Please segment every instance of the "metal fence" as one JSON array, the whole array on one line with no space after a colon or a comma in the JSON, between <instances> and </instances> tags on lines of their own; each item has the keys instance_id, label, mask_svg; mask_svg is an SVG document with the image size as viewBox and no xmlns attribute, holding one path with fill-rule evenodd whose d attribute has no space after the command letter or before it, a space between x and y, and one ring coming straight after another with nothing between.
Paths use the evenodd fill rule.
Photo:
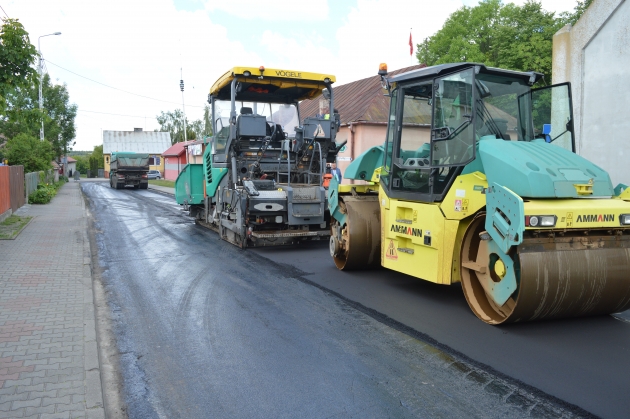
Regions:
<instances>
[{"instance_id":1,"label":"metal fence","mask_svg":"<svg viewBox=\"0 0 630 419\"><path fill-rule=\"evenodd\" d=\"M30 173L26 173L25 176L25 196L27 197L32 193L37 190L37 186L39 181L39 173L37 172L32 172Z\"/></svg>"}]
</instances>

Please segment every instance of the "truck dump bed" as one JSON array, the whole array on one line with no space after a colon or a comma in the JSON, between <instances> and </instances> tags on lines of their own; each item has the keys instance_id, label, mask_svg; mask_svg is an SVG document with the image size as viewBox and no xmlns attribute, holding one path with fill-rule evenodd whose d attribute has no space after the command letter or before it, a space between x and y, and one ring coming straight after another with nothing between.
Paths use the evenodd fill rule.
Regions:
<instances>
[{"instance_id":1,"label":"truck dump bed","mask_svg":"<svg viewBox=\"0 0 630 419\"><path fill-rule=\"evenodd\" d=\"M110 168L110 187L120 189L126 186L133 186L136 188L147 189L148 185L149 157L149 153L118 152L114 152L111 157Z\"/></svg>"},{"instance_id":2,"label":"truck dump bed","mask_svg":"<svg viewBox=\"0 0 630 419\"><path fill-rule=\"evenodd\" d=\"M112 153L111 162L111 170L126 171L132 170L133 171L149 171L149 153L141 153L121 152L119 153Z\"/></svg>"}]
</instances>

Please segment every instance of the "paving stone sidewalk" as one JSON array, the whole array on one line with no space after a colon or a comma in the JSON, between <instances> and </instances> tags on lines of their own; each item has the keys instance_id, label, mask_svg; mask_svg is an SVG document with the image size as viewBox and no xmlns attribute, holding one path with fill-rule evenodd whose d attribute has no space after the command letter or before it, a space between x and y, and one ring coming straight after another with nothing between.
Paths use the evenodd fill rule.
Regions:
<instances>
[{"instance_id":1,"label":"paving stone sidewalk","mask_svg":"<svg viewBox=\"0 0 630 419\"><path fill-rule=\"evenodd\" d=\"M0 418L105 418L96 336L86 212L79 182L71 181L60 189L56 197L48 205L25 205L16 214L35 217L15 240L0 240Z\"/></svg>"}]
</instances>

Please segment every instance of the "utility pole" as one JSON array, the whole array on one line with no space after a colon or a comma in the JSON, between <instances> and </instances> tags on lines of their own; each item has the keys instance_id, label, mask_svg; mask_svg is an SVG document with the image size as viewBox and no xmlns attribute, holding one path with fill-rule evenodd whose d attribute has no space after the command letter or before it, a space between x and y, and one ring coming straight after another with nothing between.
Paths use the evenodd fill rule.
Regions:
<instances>
[{"instance_id":1,"label":"utility pole","mask_svg":"<svg viewBox=\"0 0 630 419\"><path fill-rule=\"evenodd\" d=\"M39 104L41 120L40 136L40 140L44 142L44 127L43 104L43 96L42 92L43 78L43 63L40 44L40 38L53 35L61 35L61 32L56 32L51 34L43 35L38 37L38 53L39 59L38 63L39 83Z\"/></svg>"},{"instance_id":2,"label":"utility pole","mask_svg":"<svg viewBox=\"0 0 630 419\"><path fill-rule=\"evenodd\" d=\"M63 172L64 176L68 177L67 168L67 143L64 143L64 148L63 167ZM61 132L58 136L60 142L62 139L62 137Z\"/></svg>"},{"instance_id":3,"label":"utility pole","mask_svg":"<svg viewBox=\"0 0 630 419\"><path fill-rule=\"evenodd\" d=\"M184 142L188 141L187 140L187 136L186 132L187 128L186 127L186 116L185 112L184 95L184 87L183 74L183 70L184 69L180 68L180 78L181 76L180 83L180 87L182 94L183 117L184 135Z\"/></svg>"}]
</instances>

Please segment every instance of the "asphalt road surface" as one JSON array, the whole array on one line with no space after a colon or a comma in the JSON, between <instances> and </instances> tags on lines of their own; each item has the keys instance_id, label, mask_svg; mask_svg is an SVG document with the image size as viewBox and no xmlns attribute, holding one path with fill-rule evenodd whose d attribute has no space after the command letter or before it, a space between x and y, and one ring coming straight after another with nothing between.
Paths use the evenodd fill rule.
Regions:
<instances>
[{"instance_id":1,"label":"asphalt road surface","mask_svg":"<svg viewBox=\"0 0 630 419\"><path fill-rule=\"evenodd\" d=\"M630 323L609 316L493 327L482 323L469 311L460 287L437 286L385 270L345 273L336 270L324 242L302 247L241 250L219 239L214 232L197 227L170 196L143 190L112 190L107 183L82 183L94 222L100 272L112 314L122 370L124 398L130 418L237 418L528 417L630 417Z\"/></svg>"}]
</instances>

